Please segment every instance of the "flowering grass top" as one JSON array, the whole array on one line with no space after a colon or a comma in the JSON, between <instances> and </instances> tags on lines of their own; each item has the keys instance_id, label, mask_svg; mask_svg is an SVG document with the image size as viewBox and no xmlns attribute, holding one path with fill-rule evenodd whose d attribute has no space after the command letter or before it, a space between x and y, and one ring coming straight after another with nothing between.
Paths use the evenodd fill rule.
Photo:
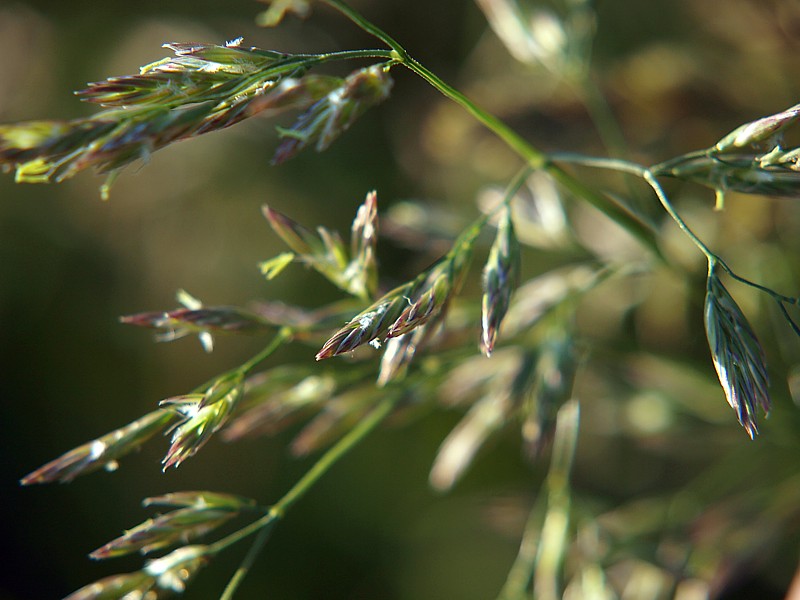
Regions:
<instances>
[{"instance_id":1,"label":"flowering grass top","mask_svg":"<svg viewBox=\"0 0 800 600\"><path fill-rule=\"evenodd\" d=\"M242 46L242 38L224 44L170 43L163 45L173 51L175 55L141 67L139 74L116 77L90 84L75 94L82 100L102 106L105 110L93 116L69 121L36 121L0 126L0 168L14 170L16 181L29 183L60 182L90 167L109 176L100 192L106 199L115 175L124 167L137 160L145 160L155 151L175 142L225 128L260 113L273 115L288 110L306 110L294 126L280 132L284 139L275 155L274 163L285 162L313 141L318 152L324 150L366 110L387 97L392 84L387 72L381 65L359 70L346 78L306 73L314 66L334 59L353 58L352 53L337 53L321 55L294 55ZM355 51L355 55L373 56L377 52Z\"/></svg>"}]
</instances>

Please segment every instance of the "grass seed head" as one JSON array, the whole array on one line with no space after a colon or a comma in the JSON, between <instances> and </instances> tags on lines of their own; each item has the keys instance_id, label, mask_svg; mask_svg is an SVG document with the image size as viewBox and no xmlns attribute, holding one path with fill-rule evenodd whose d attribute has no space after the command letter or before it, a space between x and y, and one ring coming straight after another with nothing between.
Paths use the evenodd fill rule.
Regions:
<instances>
[{"instance_id":1,"label":"grass seed head","mask_svg":"<svg viewBox=\"0 0 800 600\"><path fill-rule=\"evenodd\" d=\"M710 351L717 374L729 404L736 411L739 422L752 439L758 433L757 420L757 410L760 406L767 414L771 405L768 389L769 383L764 352L752 328L744 315L712 268L709 271L705 304L705 325Z\"/></svg>"},{"instance_id":2,"label":"grass seed head","mask_svg":"<svg viewBox=\"0 0 800 600\"><path fill-rule=\"evenodd\" d=\"M242 386L238 385L229 390L226 394L210 404L206 402L206 394L191 394L170 398L162 401L160 406L170 408L183 419L171 429L172 433L171 445L163 461L163 469L165 470L172 466L178 467L182 462L197 453L226 422L242 395Z\"/></svg>"},{"instance_id":3,"label":"grass seed head","mask_svg":"<svg viewBox=\"0 0 800 600\"><path fill-rule=\"evenodd\" d=\"M23 485L57 482L68 483L76 477L103 468L114 470L118 459L138 448L157 433L165 428L174 418L172 411L160 409L149 413L123 427L74 449L20 479Z\"/></svg>"},{"instance_id":4,"label":"grass seed head","mask_svg":"<svg viewBox=\"0 0 800 600\"><path fill-rule=\"evenodd\" d=\"M325 150L362 115L370 108L387 98L393 83L386 69L380 64L353 72L344 81L341 86L332 91L325 97L318 101L299 117L291 128L279 130L283 140L279 145L272 160L273 164L280 164L288 160L311 144L315 146L316 151L321 152Z\"/></svg>"},{"instance_id":5,"label":"grass seed head","mask_svg":"<svg viewBox=\"0 0 800 600\"><path fill-rule=\"evenodd\" d=\"M90 554L93 559L105 559L124 555L134 552L146 554L181 543L185 544L209 533L237 515L243 510L251 510L256 506L253 500L232 495L208 492L177 492L158 497L148 498L142 503L146 506L159 505L172 507L174 510L147 520L133 528L125 531L123 535L107 543Z\"/></svg>"},{"instance_id":6,"label":"grass seed head","mask_svg":"<svg viewBox=\"0 0 800 600\"><path fill-rule=\"evenodd\" d=\"M481 349L486 356L490 356L494 348L499 328L508 309L512 294L518 282L520 266L520 254L519 243L515 234L510 210L507 206L501 218L496 236L483 272L483 286L481 330Z\"/></svg>"}]
</instances>

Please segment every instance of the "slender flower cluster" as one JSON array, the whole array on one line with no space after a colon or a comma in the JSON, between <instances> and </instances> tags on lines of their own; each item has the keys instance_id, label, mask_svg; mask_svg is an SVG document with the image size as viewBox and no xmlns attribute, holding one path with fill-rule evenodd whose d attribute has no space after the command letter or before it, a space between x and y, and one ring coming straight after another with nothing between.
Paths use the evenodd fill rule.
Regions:
<instances>
[{"instance_id":1,"label":"slender flower cluster","mask_svg":"<svg viewBox=\"0 0 800 600\"><path fill-rule=\"evenodd\" d=\"M376 251L378 231L377 194L374 190L367 194L365 201L359 208L351 228L351 248L350 252L351 260L344 274L345 278L350 281L351 292L358 296L370 298L374 296L378 285L378 269Z\"/></svg>"},{"instance_id":2,"label":"slender flower cluster","mask_svg":"<svg viewBox=\"0 0 800 600\"><path fill-rule=\"evenodd\" d=\"M317 102L301 115L291 128L279 130L283 140L278 147L273 158L273 164L280 164L293 157L310 144L315 144L315 149L320 152L328 148L338 136L348 129L366 110L388 98L393 83L388 73L388 68L380 65L375 65L352 73L346 78L342 85Z\"/></svg>"},{"instance_id":3,"label":"slender flower cluster","mask_svg":"<svg viewBox=\"0 0 800 600\"><path fill-rule=\"evenodd\" d=\"M172 341L193 334L197 334L205 350L209 352L213 349L212 333L255 333L271 329L272 325L257 315L241 308L228 306L214 307L204 307L199 303L186 298L184 293L178 297L191 306L164 312L145 312L121 317L120 322L127 324L165 330L165 332L157 336L157 341Z\"/></svg>"},{"instance_id":4,"label":"slender flower cluster","mask_svg":"<svg viewBox=\"0 0 800 600\"><path fill-rule=\"evenodd\" d=\"M281 254L260 264L262 273L270 280L275 277L296 258L313 268L339 288L362 299L372 298L377 287L377 261L375 248L378 228L376 191L368 193L364 203L360 206L352 225L351 246L349 253L339 233L318 226L316 234L283 214L266 205L261 208L271 227L293 252Z\"/></svg>"},{"instance_id":5,"label":"slender flower cluster","mask_svg":"<svg viewBox=\"0 0 800 600\"><path fill-rule=\"evenodd\" d=\"M137 449L144 443L167 426L176 417L172 411L159 409L143 416L127 425L72 450L25 476L20 482L24 485L57 482L68 483L76 477L103 468L114 471L118 459Z\"/></svg>"},{"instance_id":6,"label":"slender flower cluster","mask_svg":"<svg viewBox=\"0 0 800 600\"><path fill-rule=\"evenodd\" d=\"M729 404L737 412L738 420L752 439L758 433L757 422L757 409L759 405L767 414L771 406L768 389L769 383L764 352L748 321L711 266L709 271L705 304L705 324L708 341L715 368Z\"/></svg>"},{"instance_id":7,"label":"slender flower cluster","mask_svg":"<svg viewBox=\"0 0 800 600\"><path fill-rule=\"evenodd\" d=\"M148 561L144 568L138 571L110 576L88 585L70 594L63 600L102 600L160 598L184 591L187 583L208 560L207 546L191 545L179 548L167 555L160 558Z\"/></svg>"},{"instance_id":8,"label":"slender flower cluster","mask_svg":"<svg viewBox=\"0 0 800 600\"><path fill-rule=\"evenodd\" d=\"M656 175L665 175L697 182L709 186L717 191L719 203L725 191L732 190L737 192L786 197L800 196L800 147L784 148L783 143L783 133L800 119L800 103L778 113L744 124L725 136L710 149L684 155L655 166L652 170Z\"/></svg>"},{"instance_id":9,"label":"slender flower cluster","mask_svg":"<svg viewBox=\"0 0 800 600\"><path fill-rule=\"evenodd\" d=\"M106 110L92 117L65 121L38 121L0 126L0 167L15 170L17 182L60 182L91 166L110 176L102 190L104 198L116 173L133 161L148 158L151 153L174 142L225 128L259 113L273 114L290 109L329 105L318 148L323 150L365 110L385 97L392 85L381 69L359 71L345 79L301 73L323 60L314 56L297 56L241 46L241 38L224 45L172 43L164 45L176 55L142 67L138 75L115 77L91 84L76 94L83 100L103 106ZM284 160L301 148L289 151L284 143L280 152ZM299 126L297 135L303 135L304 126Z\"/></svg>"},{"instance_id":10,"label":"slender flower cluster","mask_svg":"<svg viewBox=\"0 0 800 600\"><path fill-rule=\"evenodd\" d=\"M169 512L147 520L131 529L125 531L123 535L107 543L90 554L91 558L100 559L112 558L138 552L145 554L168 548L176 544L185 544L206 535L245 510L253 510L257 504L252 500L231 495L203 491L199 492L176 492L157 497L148 498L143 501L144 506L160 505L174 508Z\"/></svg>"},{"instance_id":11,"label":"slender flower cluster","mask_svg":"<svg viewBox=\"0 0 800 600\"><path fill-rule=\"evenodd\" d=\"M171 466L179 466L183 461L192 456L224 425L242 396L243 390L243 374L237 371L230 374L221 376L203 393L192 393L163 400L160 406L169 408L181 417L182 421L173 427L170 447L163 461L165 471Z\"/></svg>"},{"instance_id":12,"label":"slender flower cluster","mask_svg":"<svg viewBox=\"0 0 800 600\"><path fill-rule=\"evenodd\" d=\"M317 361L349 352L367 343L375 343L405 335L446 311L449 302L460 290L469 265L475 240L480 230L479 225L468 229L454 244L450 252L437 263L413 280L393 289L353 318L326 342L316 356Z\"/></svg>"},{"instance_id":13,"label":"slender flower cluster","mask_svg":"<svg viewBox=\"0 0 800 600\"><path fill-rule=\"evenodd\" d=\"M514 231L510 207L506 207L500 219L497 234L483 272L482 320L481 347L484 354L488 356L493 352L500 325L508 309L513 291L516 286L519 275L520 259L519 243Z\"/></svg>"}]
</instances>

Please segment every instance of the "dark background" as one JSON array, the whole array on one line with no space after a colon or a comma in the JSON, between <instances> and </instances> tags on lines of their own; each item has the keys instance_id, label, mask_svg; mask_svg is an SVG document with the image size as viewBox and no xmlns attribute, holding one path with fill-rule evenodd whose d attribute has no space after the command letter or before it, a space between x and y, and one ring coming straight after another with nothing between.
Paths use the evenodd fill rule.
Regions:
<instances>
[{"instance_id":1,"label":"dark background","mask_svg":"<svg viewBox=\"0 0 800 600\"><path fill-rule=\"evenodd\" d=\"M476 191L486 183L503 183L516 168L516 160L412 74L398 71L392 100L367 115L322 157L310 152L277 169L268 165L276 140L273 121L253 119L231 129L160 151L147 164L126 169L105 204L99 198L100 177L85 173L61 185L14 185L12 175L0 177L0 490L2 494L0 599L59 598L99 577L138 568L138 559L93 564L85 554L149 516L140 499L174 490L211 489L274 501L311 465L313 459L293 460L285 449L291 434L232 445L214 442L176 471L159 472L166 441L155 439L113 474L99 473L66 485L19 488L18 478L65 451L134 419L166 397L181 393L252 355L261 339L221 338L210 356L192 339L152 345L148 332L119 325L119 315L173 307L175 290L184 288L208 304L245 304L252 299L277 298L311 307L338 296L332 287L300 268L270 284L260 277L255 264L283 250L259 213L264 201L304 222L345 230L367 190L377 189L383 207L404 199L424 199L473 214ZM427 473L439 444L459 415L442 411L408 427L381 429L334 469L281 523L240 592L242 598L490 599L498 592L517 550L519 532L544 470L523 460L514 431L480 455L473 469L452 493L441 497L427 487ZM598 1L597 73L638 159L651 162L711 144L738 123L791 106L800 96L800 13L795 3L738 0L691 2ZM305 23L290 19L276 31L256 28L253 17L264 7L251 1L95 2L0 2L0 122L82 116L92 112L70 94L87 82L128 73L167 54L159 45L172 41L222 42L244 35L245 44L288 51L343 49L375 44L345 20L322 7ZM354 4L398 39L427 66L497 112L544 148L603 153L583 106L541 72L525 84L473 3L460 0L386 2L362 0ZM710 451L698 442L681 461L619 428L591 423L574 484L605 508L632 497L663 493L714 461L728 467L747 444L717 389L703 345L698 298L669 280L660 290L679 296L665 311L654 299L634 330L597 325L609 315L601 305L586 318L590 335L675 354L703 372L701 393L724 432ZM709 198L697 189L688 213L735 259L768 242L776 257L797 255L797 210L787 201L733 200L715 229ZM728 597L781 597L796 566L797 544L788 534L773 551L781 556L747 573ZM776 419L784 419L777 441L748 446L750 462L731 478L749 477L761 461L796 463L793 407L779 374ZM185 597L217 598L242 554L236 548L202 571ZM762 316L783 375L798 357L797 343ZM593 408L612 422L628 414L607 397ZM403 265L403 253L387 246L383 263ZM794 261L774 259L781 269L796 273Z\"/></svg>"}]
</instances>

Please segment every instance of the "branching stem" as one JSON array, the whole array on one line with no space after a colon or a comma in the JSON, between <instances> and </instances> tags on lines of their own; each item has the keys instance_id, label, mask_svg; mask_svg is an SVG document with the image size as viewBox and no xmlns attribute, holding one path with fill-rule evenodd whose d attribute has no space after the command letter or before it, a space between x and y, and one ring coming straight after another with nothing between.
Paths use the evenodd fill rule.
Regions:
<instances>
[{"instance_id":1,"label":"branching stem","mask_svg":"<svg viewBox=\"0 0 800 600\"><path fill-rule=\"evenodd\" d=\"M717 265L737 281L760 291L770 296L785 310L784 303L795 305L800 299L779 293L772 289L740 276L720 257L709 248L694 232L686 223L674 207L657 179L657 173L662 170L664 164L651 168L624 160L598 157L590 157L569 153L551 154L551 160L632 174L643 179L653 190L662 206L683 232L705 256L708 262L710 271Z\"/></svg>"},{"instance_id":2,"label":"branching stem","mask_svg":"<svg viewBox=\"0 0 800 600\"><path fill-rule=\"evenodd\" d=\"M443 80L411 56L402 45L377 26L369 21L341 0L320 0L345 16L366 32L380 40L392 49L394 60L419 76L446 97L462 107L480 123L495 134L514 152L524 160L531 168L543 170L566 189L576 196L585 200L616 222L635 237L663 262L664 258L656 243L653 231L626 208L622 207L606 196L597 192L571 176L551 161L548 155L520 136L504 122L478 105L461 92Z\"/></svg>"},{"instance_id":3,"label":"branching stem","mask_svg":"<svg viewBox=\"0 0 800 600\"><path fill-rule=\"evenodd\" d=\"M272 527L306 493L348 452L370 434L393 410L400 397L397 392L390 392L380 403L323 455L287 493L269 509L268 513L259 519L208 546L208 555L214 555L255 533L259 534L222 595L220 600L230 600L268 538Z\"/></svg>"}]
</instances>

